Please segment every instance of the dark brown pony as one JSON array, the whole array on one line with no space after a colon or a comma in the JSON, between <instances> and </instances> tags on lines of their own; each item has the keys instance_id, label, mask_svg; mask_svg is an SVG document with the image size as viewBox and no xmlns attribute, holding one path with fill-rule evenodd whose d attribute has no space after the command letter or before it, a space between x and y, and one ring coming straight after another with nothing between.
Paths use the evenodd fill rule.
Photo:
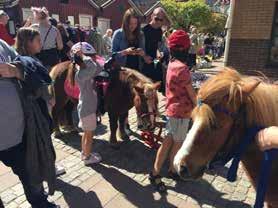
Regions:
<instances>
[{"instance_id":1,"label":"dark brown pony","mask_svg":"<svg viewBox=\"0 0 278 208\"><path fill-rule=\"evenodd\" d=\"M175 157L174 164L178 172L180 172L182 177L195 179L202 176L208 163L212 161L219 153L226 154L230 152L239 145L242 140L247 129L256 126L262 126L266 127L273 126L278 126L278 86L264 82L253 77L246 77L231 69L226 69L203 84L198 93L198 100L199 104L194 110L192 116L194 122L181 148ZM260 172L260 168L263 155L255 141L249 146L242 159L242 162L248 176L255 187ZM266 195L266 201L269 207L278 207L278 159L273 161L272 171L268 183L268 189ZM182 169L187 171L181 171Z\"/></svg>"},{"instance_id":2,"label":"dark brown pony","mask_svg":"<svg viewBox=\"0 0 278 208\"><path fill-rule=\"evenodd\" d=\"M128 115L128 111L135 106L140 123L144 129L150 129L154 128L155 122L155 118L158 112L158 103L157 90L160 86L160 82L156 83L152 83L152 81L138 72L130 69L117 67L119 69L113 69L111 73L111 80L106 94L104 98L105 102L105 108L108 113L109 117L111 134L110 141L113 145L117 143L116 133L118 128L118 123L119 121L120 138L126 140L128 136L125 130L125 122ZM65 110L67 111L66 115L71 115L72 109L65 109L71 103L77 103L77 101L66 94L64 88L64 83L67 78L73 77L73 75L70 66L71 62L65 62L60 64L59 64L52 69L50 75L54 81L54 87L51 88L52 94L55 94L56 104L53 109L52 114L53 117L55 130L59 132L59 119ZM68 122L72 125L72 120ZM66 117L70 118L72 117L68 116Z\"/></svg>"}]
</instances>

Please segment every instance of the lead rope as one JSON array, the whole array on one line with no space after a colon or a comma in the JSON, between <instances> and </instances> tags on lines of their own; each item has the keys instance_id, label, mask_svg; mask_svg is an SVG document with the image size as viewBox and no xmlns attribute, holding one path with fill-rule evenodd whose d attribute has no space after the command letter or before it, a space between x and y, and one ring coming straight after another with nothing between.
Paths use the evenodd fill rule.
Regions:
<instances>
[{"instance_id":1,"label":"lead rope","mask_svg":"<svg viewBox=\"0 0 278 208\"><path fill-rule=\"evenodd\" d=\"M272 163L273 159L278 155L278 149L273 149L264 152L264 158L261 165L260 175L257 182L257 186L256 189L257 193L254 208L262 208L264 204L265 195L267 188L268 183L269 175L271 171ZM243 140L235 154L234 158L228 172L227 179L228 181L233 182L236 180L239 163L242 156L245 152L247 148L253 141L259 131L263 129L262 127L257 126L252 128L248 129Z\"/></svg>"}]
</instances>

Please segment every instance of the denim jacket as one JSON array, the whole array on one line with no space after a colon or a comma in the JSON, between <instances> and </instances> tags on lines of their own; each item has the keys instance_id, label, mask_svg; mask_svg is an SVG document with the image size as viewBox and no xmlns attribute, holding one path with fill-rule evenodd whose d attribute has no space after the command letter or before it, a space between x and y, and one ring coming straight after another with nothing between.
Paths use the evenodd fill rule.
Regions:
<instances>
[{"instance_id":1,"label":"denim jacket","mask_svg":"<svg viewBox=\"0 0 278 208\"><path fill-rule=\"evenodd\" d=\"M127 57L128 56L123 56L118 52L120 52L128 48L128 43L124 32L121 28L117 30L114 33L112 40L112 53L117 53L116 58L116 60L120 65L124 67L126 65ZM139 42L139 48L142 48L145 52L145 38L143 32L141 32ZM140 72L143 66L143 59L141 58L140 57L139 67L138 71L139 70Z\"/></svg>"}]
</instances>

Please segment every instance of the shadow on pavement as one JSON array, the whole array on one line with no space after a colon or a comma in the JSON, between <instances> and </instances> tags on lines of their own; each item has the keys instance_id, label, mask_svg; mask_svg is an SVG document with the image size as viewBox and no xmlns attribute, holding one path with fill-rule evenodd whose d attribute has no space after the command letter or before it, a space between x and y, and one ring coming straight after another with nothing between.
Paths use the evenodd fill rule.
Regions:
<instances>
[{"instance_id":1,"label":"shadow on pavement","mask_svg":"<svg viewBox=\"0 0 278 208\"><path fill-rule=\"evenodd\" d=\"M112 186L122 194L123 194L126 199L136 207L141 208L174 208L178 207L174 205L169 203L165 195L160 198L159 200L155 200L153 196L153 189L154 188L149 185L147 186L143 186L137 182L133 179L123 174L116 169L114 168L108 168L104 166L100 165L96 166L94 166L94 170L101 174L105 180L109 182Z\"/></svg>"},{"instance_id":2,"label":"shadow on pavement","mask_svg":"<svg viewBox=\"0 0 278 208\"><path fill-rule=\"evenodd\" d=\"M200 206L204 205L204 204L212 206L218 208L228 207L243 208L251 208L251 206L243 202L239 201L234 201L229 199L221 198L226 194L221 192L220 192L213 187L210 183L203 179L202 179L198 181L196 181L178 182L175 187L168 187L168 189L172 190L179 193L186 195L192 198L197 201Z\"/></svg>"},{"instance_id":3,"label":"shadow on pavement","mask_svg":"<svg viewBox=\"0 0 278 208\"><path fill-rule=\"evenodd\" d=\"M102 208L102 206L96 194L92 191L86 192L80 188L76 186L73 186L63 181L58 179L57 182L57 191L61 191L65 200L70 208L85 208L89 207L98 208Z\"/></svg>"}]
</instances>

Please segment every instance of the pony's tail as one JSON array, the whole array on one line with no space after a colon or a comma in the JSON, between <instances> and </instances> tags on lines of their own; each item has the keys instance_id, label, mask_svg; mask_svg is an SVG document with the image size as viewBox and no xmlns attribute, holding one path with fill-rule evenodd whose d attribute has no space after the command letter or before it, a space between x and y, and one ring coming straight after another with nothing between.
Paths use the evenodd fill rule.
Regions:
<instances>
[{"instance_id":1,"label":"pony's tail","mask_svg":"<svg viewBox=\"0 0 278 208\"><path fill-rule=\"evenodd\" d=\"M70 85L73 86L75 85L75 72L76 74L75 69L75 65L74 63L70 63L68 70L67 76L67 80L69 80Z\"/></svg>"}]
</instances>

